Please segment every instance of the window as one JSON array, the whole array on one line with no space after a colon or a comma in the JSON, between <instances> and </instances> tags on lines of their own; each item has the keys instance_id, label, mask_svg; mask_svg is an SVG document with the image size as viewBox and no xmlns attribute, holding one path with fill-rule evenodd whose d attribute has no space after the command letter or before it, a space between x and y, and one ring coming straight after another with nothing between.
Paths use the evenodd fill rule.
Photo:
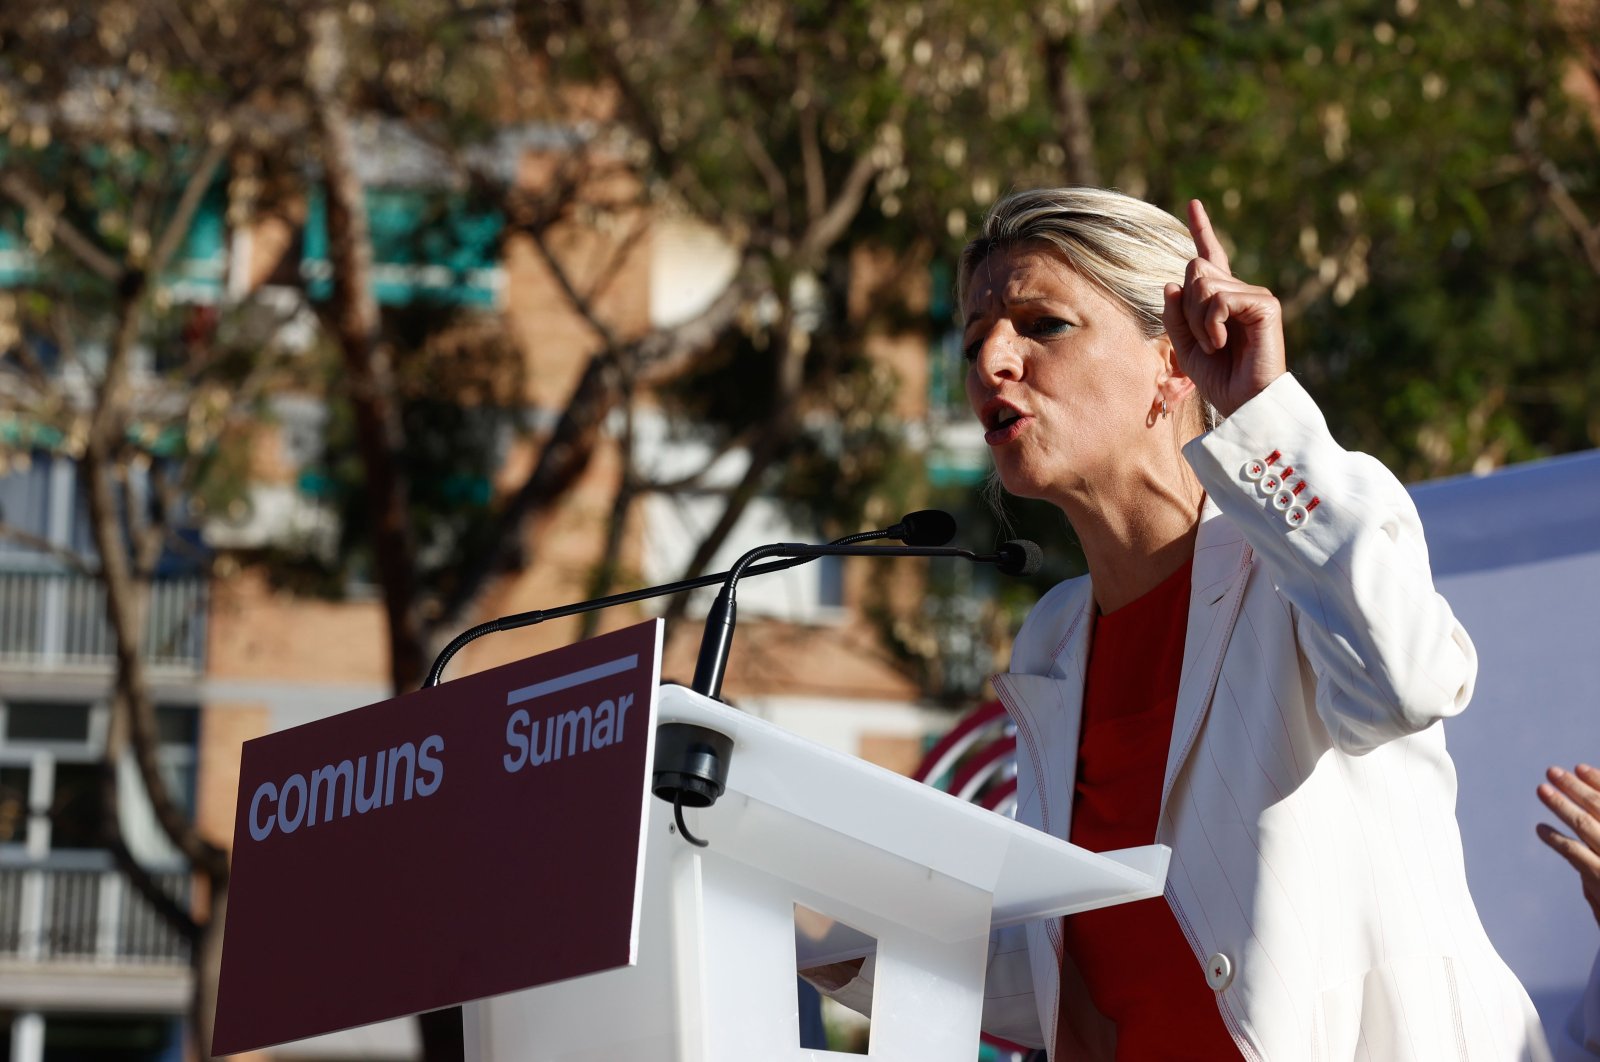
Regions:
<instances>
[{"instance_id":1,"label":"window","mask_svg":"<svg viewBox=\"0 0 1600 1062\"><path fill-rule=\"evenodd\" d=\"M33 854L100 849L104 842L103 743L110 710L105 703L40 701L0 702L0 846L25 846ZM188 814L193 814L199 720L197 708L189 705L157 705L158 768L176 802ZM160 829L130 753L118 766L116 783L121 833L136 858L155 867L177 861L178 855Z\"/></svg>"},{"instance_id":2,"label":"window","mask_svg":"<svg viewBox=\"0 0 1600 1062\"><path fill-rule=\"evenodd\" d=\"M26 842L28 829L31 768L25 765L0 766L0 846L21 845Z\"/></svg>"},{"instance_id":3,"label":"window","mask_svg":"<svg viewBox=\"0 0 1600 1062\"><path fill-rule=\"evenodd\" d=\"M5 735L9 741L66 742L81 744L89 742L90 722L90 706L85 704L9 702L5 715Z\"/></svg>"}]
</instances>

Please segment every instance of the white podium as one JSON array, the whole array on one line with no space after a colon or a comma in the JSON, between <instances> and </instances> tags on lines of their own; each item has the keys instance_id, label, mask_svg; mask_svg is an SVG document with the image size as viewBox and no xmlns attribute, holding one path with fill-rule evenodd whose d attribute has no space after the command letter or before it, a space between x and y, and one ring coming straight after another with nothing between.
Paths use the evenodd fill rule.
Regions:
<instances>
[{"instance_id":1,"label":"white podium","mask_svg":"<svg viewBox=\"0 0 1600 1062\"><path fill-rule=\"evenodd\" d=\"M663 686L657 723L688 722L720 731L734 740L726 792L712 808L685 812L686 825L710 847L697 849L675 833L671 805L654 799L649 825L637 965L465 1005L466 1058L483 1062L787 1062L847 1056L800 1047L795 970L859 956L877 945L869 1058L929 1062L972 1062L977 1046L990 929L1160 895L1170 852L1162 845L1096 855L861 760L837 753L679 686ZM806 915L797 934L796 904L836 920L831 932Z\"/></svg>"}]
</instances>

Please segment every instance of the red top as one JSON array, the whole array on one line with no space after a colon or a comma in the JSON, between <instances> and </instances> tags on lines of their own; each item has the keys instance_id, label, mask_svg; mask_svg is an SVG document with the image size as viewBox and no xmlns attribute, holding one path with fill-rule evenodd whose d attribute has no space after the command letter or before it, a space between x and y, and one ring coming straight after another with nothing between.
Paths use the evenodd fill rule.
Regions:
<instances>
[{"instance_id":1,"label":"red top","mask_svg":"<svg viewBox=\"0 0 1600 1062\"><path fill-rule=\"evenodd\" d=\"M1099 617L1094 629L1085 688L1070 841L1088 850L1104 851L1152 844L1155 838L1166 758L1171 739L1184 648L1192 561L1133 603ZM1096 1009L1116 1023L1118 1060L1211 1060L1241 1057L1220 1016L1215 996L1165 899L1159 897L1066 917L1063 923L1065 946L1083 976Z\"/></svg>"}]
</instances>

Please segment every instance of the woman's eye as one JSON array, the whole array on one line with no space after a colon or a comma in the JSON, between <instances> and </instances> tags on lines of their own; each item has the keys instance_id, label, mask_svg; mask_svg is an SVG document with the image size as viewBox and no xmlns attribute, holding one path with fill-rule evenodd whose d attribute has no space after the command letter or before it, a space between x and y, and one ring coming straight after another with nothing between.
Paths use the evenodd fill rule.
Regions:
<instances>
[{"instance_id":1,"label":"woman's eye","mask_svg":"<svg viewBox=\"0 0 1600 1062\"><path fill-rule=\"evenodd\" d=\"M974 361L978 355L982 345L982 337L980 336L965 344L963 348L963 358L968 362Z\"/></svg>"},{"instance_id":2,"label":"woman's eye","mask_svg":"<svg viewBox=\"0 0 1600 1062\"><path fill-rule=\"evenodd\" d=\"M1072 327L1071 323L1059 318L1045 317L1035 321L1034 330L1037 335L1048 337L1061 335Z\"/></svg>"}]
</instances>

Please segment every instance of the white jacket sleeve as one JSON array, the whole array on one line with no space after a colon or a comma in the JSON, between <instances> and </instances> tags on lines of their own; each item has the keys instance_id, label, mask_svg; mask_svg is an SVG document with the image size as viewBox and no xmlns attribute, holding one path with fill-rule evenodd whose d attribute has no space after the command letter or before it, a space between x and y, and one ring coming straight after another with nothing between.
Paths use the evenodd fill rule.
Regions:
<instances>
[{"instance_id":1,"label":"white jacket sleeve","mask_svg":"<svg viewBox=\"0 0 1600 1062\"><path fill-rule=\"evenodd\" d=\"M1184 452L1214 503L1237 524L1293 610L1299 643L1317 676L1316 707L1335 744L1357 754L1461 711L1469 701L1477 669L1473 644L1433 585L1421 523L1408 493L1382 464L1368 455L1344 450L1334 441L1317 406L1292 375L1284 374L1212 431L1188 443Z\"/></svg>"}]
</instances>

